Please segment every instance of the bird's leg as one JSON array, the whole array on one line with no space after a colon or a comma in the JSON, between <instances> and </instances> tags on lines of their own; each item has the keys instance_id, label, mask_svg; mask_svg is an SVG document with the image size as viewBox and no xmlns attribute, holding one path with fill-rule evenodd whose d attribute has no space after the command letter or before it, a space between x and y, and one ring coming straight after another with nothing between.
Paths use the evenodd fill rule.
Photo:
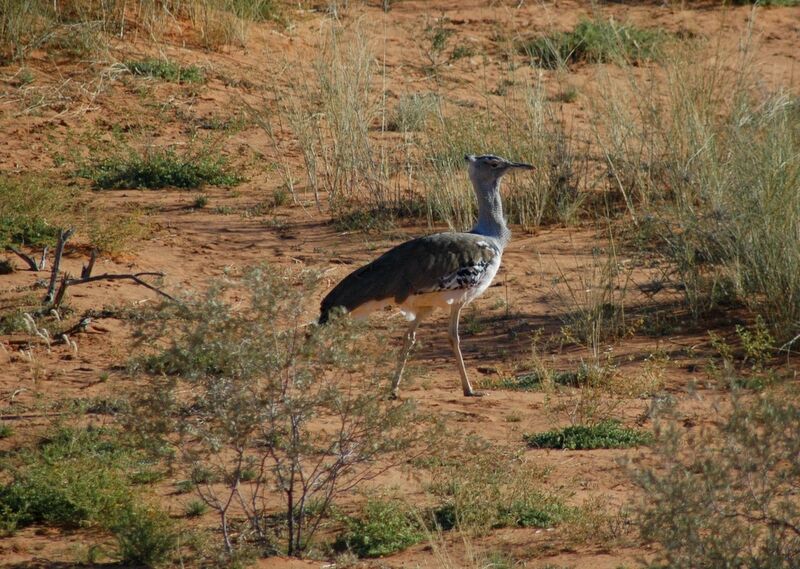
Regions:
<instances>
[{"instance_id":1,"label":"bird's leg","mask_svg":"<svg viewBox=\"0 0 800 569\"><path fill-rule=\"evenodd\" d=\"M400 354L396 371L392 385L391 398L396 399L399 395L399 385L411 350L415 344L416 340L416 331L423 318L429 314L430 310L420 310L415 317L410 323L406 332L404 346Z\"/></svg>"},{"instance_id":2,"label":"bird's leg","mask_svg":"<svg viewBox=\"0 0 800 569\"><path fill-rule=\"evenodd\" d=\"M449 337L450 343L455 355L460 374L464 396L483 396L484 393L473 390L468 378L465 367L462 354L460 348L460 339L458 329L459 318L462 304L453 304L451 310L449 328Z\"/></svg>"}]
</instances>

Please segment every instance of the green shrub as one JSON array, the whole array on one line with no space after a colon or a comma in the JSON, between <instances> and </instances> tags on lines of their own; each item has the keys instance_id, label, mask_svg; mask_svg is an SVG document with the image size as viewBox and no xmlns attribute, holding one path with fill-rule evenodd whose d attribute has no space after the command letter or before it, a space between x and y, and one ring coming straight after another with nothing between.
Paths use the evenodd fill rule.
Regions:
<instances>
[{"instance_id":1,"label":"green shrub","mask_svg":"<svg viewBox=\"0 0 800 569\"><path fill-rule=\"evenodd\" d=\"M562 32L537 38L520 44L519 50L530 57L534 64L547 68L555 68L577 62L601 63L610 62L620 62L637 63L658 58L667 34L657 29L647 29L628 24L619 24L611 20L595 20L582 20L571 32Z\"/></svg>"},{"instance_id":2,"label":"green shrub","mask_svg":"<svg viewBox=\"0 0 800 569\"><path fill-rule=\"evenodd\" d=\"M77 191L53 185L45 177L39 178L33 176L13 177L0 175L0 249L9 244L22 244L35 246L54 245L56 241L60 224L71 220L71 214L80 206Z\"/></svg>"},{"instance_id":3,"label":"green shrub","mask_svg":"<svg viewBox=\"0 0 800 569\"><path fill-rule=\"evenodd\" d=\"M185 83L200 83L204 81L204 76L202 71L199 67L192 65L186 66L182 66L170 60L156 59L145 59L143 60L126 62L125 64L132 74L142 76L166 80L167 81Z\"/></svg>"},{"instance_id":4,"label":"green shrub","mask_svg":"<svg viewBox=\"0 0 800 569\"><path fill-rule=\"evenodd\" d=\"M353 319L338 318L321 327L308 327L310 300L318 276L311 272L293 273L270 265L249 270L241 279L229 278L208 287L201 295L161 307L144 319L136 335L148 346L160 346L132 363L133 371L141 371L142 387L136 395L129 426L140 435L175 445L220 525L220 537L228 555L249 544L274 550L281 543L289 555L300 555L312 545L315 532L329 515L343 487L349 489L374 476L376 467L406 461L405 449L437 431L409 402L396 403L375 395L388 387L368 343ZM248 544L227 537L239 525L224 505L233 500L244 510ZM266 519L276 519L274 524L261 523ZM258 483L244 482L256 476Z\"/></svg>"},{"instance_id":5,"label":"green shrub","mask_svg":"<svg viewBox=\"0 0 800 569\"><path fill-rule=\"evenodd\" d=\"M121 562L149 567L157 566L168 560L177 545L177 533L168 515L160 510L136 505L117 511L109 526L118 541L119 555Z\"/></svg>"},{"instance_id":6,"label":"green shrub","mask_svg":"<svg viewBox=\"0 0 800 569\"><path fill-rule=\"evenodd\" d=\"M37 449L23 451L16 459L18 463L11 471L11 480L0 488L0 529L6 532L35 523L40 523L70 529L88 527L107 530L116 535L121 560L151 566L163 560L175 545L175 533L166 515L158 510L143 506L141 498L127 480L125 472L139 462L138 453L123 446L119 441L119 433L104 429L79 429L61 428L42 441Z\"/></svg>"},{"instance_id":7,"label":"green shrub","mask_svg":"<svg viewBox=\"0 0 800 569\"><path fill-rule=\"evenodd\" d=\"M33 523L45 523L68 528L74 528L89 525L102 525L114 511L124 508L130 501L130 491L120 469L127 459L126 453L109 438L107 432L61 429L43 443L39 450L24 453L22 459L24 464L14 472L13 480L0 489L0 503L13 512L19 525L24 526Z\"/></svg>"},{"instance_id":8,"label":"green shrub","mask_svg":"<svg viewBox=\"0 0 800 569\"><path fill-rule=\"evenodd\" d=\"M754 567L774 569L788 569L795 566L800 553L800 507L797 500L797 481L800 477L800 408L797 404L797 388L753 398L732 397L733 410L724 417L721 426L699 432L694 428L688 434L677 415L661 421L653 448L654 454L632 474L646 497L641 506L639 523L643 538L659 545L655 549L655 566L676 569L714 569L722 567Z\"/></svg>"},{"instance_id":9,"label":"green shrub","mask_svg":"<svg viewBox=\"0 0 800 569\"><path fill-rule=\"evenodd\" d=\"M201 516L208 511L208 507L204 501L200 500L192 500L187 504L185 509L185 513L187 517L197 517Z\"/></svg>"},{"instance_id":10,"label":"green shrub","mask_svg":"<svg viewBox=\"0 0 800 569\"><path fill-rule=\"evenodd\" d=\"M132 151L126 156L112 156L82 169L81 173L93 180L96 186L103 189L127 189L140 188L155 189L169 187L196 189L206 184L215 185L234 185L240 182L242 178L228 170L225 159L221 156L213 156L206 150L196 153L186 153L181 155L171 148L161 149L151 148L142 153Z\"/></svg>"},{"instance_id":11,"label":"green shrub","mask_svg":"<svg viewBox=\"0 0 800 569\"><path fill-rule=\"evenodd\" d=\"M423 540L425 535L407 505L398 499L386 499L370 498L363 507L361 513L356 517L351 517L346 520L347 529L337 537L335 544L337 550L349 550L361 557L380 557L400 551Z\"/></svg>"},{"instance_id":12,"label":"green shrub","mask_svg":"<svg viewBox=\"0 0 800 569\"><path fill-rule=\"evenodd\" d=\"M646 444L652 439L649 433L626 427L615 421L605 421L595 425L577 425L535 434L528 435L524 437L529 446L537 448L547 448L577 450L607 448L626 448Z\"/></svg>"},{"instance_id":13,"label":"green shrub","mask_svg":"<svg viewBox=\"0 0 800 569\"><path fill-rule=\"evenodd\" d=\"M4 424L0 424L0 439L8 438L14 434L14 429L10 425Z\"/></svg>"}]
</instances>

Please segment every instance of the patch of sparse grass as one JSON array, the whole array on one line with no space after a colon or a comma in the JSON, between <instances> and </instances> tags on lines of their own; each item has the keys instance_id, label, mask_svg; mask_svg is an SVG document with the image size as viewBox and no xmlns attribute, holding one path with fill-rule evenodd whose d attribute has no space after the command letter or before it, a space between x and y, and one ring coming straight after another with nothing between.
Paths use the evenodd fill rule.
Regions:
<instances>
[{"instance_id":1,"label":"patch of sparse grass","mask_svg":"<svg viewBox=\"0 0 800 569\"><path fill-rule=\"evenodd\" d=\"M528 445L535 448L544 448L578 450L606 448L626 448L646 444L652 439L649 433L635 429L625 427L616 421L605 421L594 425L575 425L542 433L526 435L524 438Z\"/></svg>"},{"instance_id":2,"label":"patch of sparse grass","mask_svg":"<svg viewBox=\"0 0 800 569\"><path fill-rule=\"evenodd\" d=\"M8 438L14 434L14 428L7 424L0 424L0 439Z\"/></svg>"},{"instance_id":3,"label":"patch of sparse grass","mask_svg":"<svg viewBox=\"0 0 800 569\"><path fill-rule=\"evenodd\" d=\"M800 194L796 191L800 180L800 104L796 96L784 91L766 92L755 65L751 40L746 36L733 57L720 57L698 66L695 51L676 52L666 64L663 80L639 79L631 68L628 83L608 82L596 105L597 138L607 162L608 179L636 229L644 235L642 240L670 261L677 271L676 280L695 319L715 308L743 304L762 317L779 341L795 336L800 315L800 252L785 237L800 232Z\"/></svg>"},{"instance_id":4,"label":"patch of sparse grass","mask_svg":"<svg viewBox=\"0 0 800 569\"><path fill-rule=\"evenodd\" d=\"M52 183L45 177L26 176L14 177L0 175L0 249L10 244L35 246L54 245L61 225L72 221L72 216L80 206L77 191Z\"/></svg>"},{"instance_id":5,"label":"patch of sparse grass","mask_svg":"<svg viewBox=\"0 0 800 569\"><path fill-rule=\"evenodd\" d=\"M164 59L145 59L136 61L129 61L124 64L130 71L134 75L160 79L167 81L181 83L202 83L205 79L202 69L194 65L182 66L176 62Z\"/></svg>"},{"instance_id":6,"label":"patch of sparse grass","mask_svg":"<svg viewBox=\"0 0 800 569\"><path fill-rule=\"evenodd\" d=\"M360 514L346 519L346 530L337 537L334 546L339 551L348 550L363 558L382 557L402 550L425 539L425 534L409 506L398 498L370 498L362 507Z\"/></svg>"},{"instance_id":7,"label":"patch of sparse grass","mask_svg":"<svg viewBox=\"0 0 800 569\"><path fill-rule=\"evenodd\" d=\"M195 152L186 152L179 154L174 148L158 148L152 147L140 152L132 150L126 155L111 156L81 169L81 173L92 180L99 189L134 189L138 188L155 189L170 187L193 189L201 188L205 185L237 185L243 178L229 170L225 158L206 149Z\"/></svg>"},{"instance_id":8,"label":"patch of sparse grass","mask_svg":"<svg viewBox=\"0 0 800 569\"><path fill-rule=\"evenodd\" d=\"M389 117L387 127L391 130L402 132L412 132L422 130L426 122L436 111L439 104L437 95L430 93L412 93L400 97L394 107Z\"/></svg>"},{"instance_id":9,"label":"patch of sparse grass","mask_svg":"<svg viewBox=\"0 0 800 569\"><path fill-rule=\"evenodd\" d=\"M471 533L481 534L498 527L551 527L563 520L569 510L558 496L546 490L543 483L546 472L526 460L523 454L507 449L494 449L482 446L468 450L469 456L452 456L432 466L432 482L429 489L441 502L431 510L432 520L438 528L445 530L456 528Z\"/></svg>"},{"instance_id":10,"label":"patch of sparse grass","mask_svg":"<svg viewBox=\"0 0 800 569\"><path fill-rule=\"evenodd\" d=\"M616 63L625 62L634 64L656 59L661 55L661 49L667 36L665 32L657 29L641 28L631 24L620 24L612 20L593 19L581 21L572 31L555 33L548 36L543 36L521 43L518 48L520 52L529 56L533 64L546 68L554 69L578 62L599 63Z\"/></svg>"}]
</instances>

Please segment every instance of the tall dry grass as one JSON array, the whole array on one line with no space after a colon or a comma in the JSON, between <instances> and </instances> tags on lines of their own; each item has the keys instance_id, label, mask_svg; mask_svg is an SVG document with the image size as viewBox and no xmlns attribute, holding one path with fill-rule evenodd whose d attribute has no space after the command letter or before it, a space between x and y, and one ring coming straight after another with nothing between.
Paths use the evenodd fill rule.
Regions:
<instances>
[{"instance_id":1,"label":"tall dry grass","mask_svg":"<svg viewBox=\"0 0 800 569\"><path fill-rule=\"evenodd\" d=\"M626 87L606 82L606 96L596 98L596 139L604 157L610 178L636 228L675 265L691 311L697 315L722 303L735 302L748 306L786 334L800 328L800 248L796 247L800 234L800 98L787 92L765 90L752 60L753 46L747 43L734 62L720 54L711 62L697 62L691 53L679 53L655 76L641 78L631 70Z\"/></svg>"},{"instance_id":2,"label":"tall dry grass","mask_svg":"<svg viewBox=\"0 0 800 569\"><path fill-rule=\"evenodd\" d=\"M0 61L24 59L29 52L38 48L55 49L74 56L85 56L106 49L112 37L122 38L132 33L141 33L149 39L159 38L171 23L180 19L189 20L200 42L207 47L214 48L227 44L243 45L246 41L250 22L282 19L280 8L276 0L58 0L0 0Z\"/></svg>"}]
</instances>

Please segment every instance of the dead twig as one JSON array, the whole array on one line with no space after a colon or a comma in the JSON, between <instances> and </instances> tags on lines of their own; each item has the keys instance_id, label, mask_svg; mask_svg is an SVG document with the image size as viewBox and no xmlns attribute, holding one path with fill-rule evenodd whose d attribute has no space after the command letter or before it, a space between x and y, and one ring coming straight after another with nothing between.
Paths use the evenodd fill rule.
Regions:
<instances>
[{"instance_id":1,"label":"dead twig","mask_svg":"<svg viewBox=\"0 0 800 569\"><path fill-rule=\"evenodd\" d=\"M15 254L23 260L28 266L32 271L38 271L43 269L46 261L46 257L47 247L45 247L42 256L42 260L38 263L34 258L18 249L12 246L8 245L5 249Z\"/></svg>"},{"instance_id":2,"label":"dead twig","mask_svg":"<svg viewBox=\"0 0 800 569\"><path fill-rule=\"evenodd\" d=\"M165 292L143 280L141 277L146 276L150 276L165 277L164 273L158 272L142 272L133 274L105 274L83 278L70 278L65 274L61 284L53 302L53 307L58 307L63 298L67 288L71 286L79 285L102 280L121 280L125 279L132 280L138 284L145 287L174 302L179 302L175 298Z\"/></svg>"},{"instance_id":3,"label":"dead twig","mask_svg":"<svg viewBox=\"0 0 800 569\"><path fill-rule=\"evenodd\" d=\"M49 304L53 302L56 289L56 285L61 259L63 255L64 247L68 239L74 234L75 230L73 227L69 229L60 231L51 273L50 281L45 299L45 303Z\"/></svg>"}]
</instances>

